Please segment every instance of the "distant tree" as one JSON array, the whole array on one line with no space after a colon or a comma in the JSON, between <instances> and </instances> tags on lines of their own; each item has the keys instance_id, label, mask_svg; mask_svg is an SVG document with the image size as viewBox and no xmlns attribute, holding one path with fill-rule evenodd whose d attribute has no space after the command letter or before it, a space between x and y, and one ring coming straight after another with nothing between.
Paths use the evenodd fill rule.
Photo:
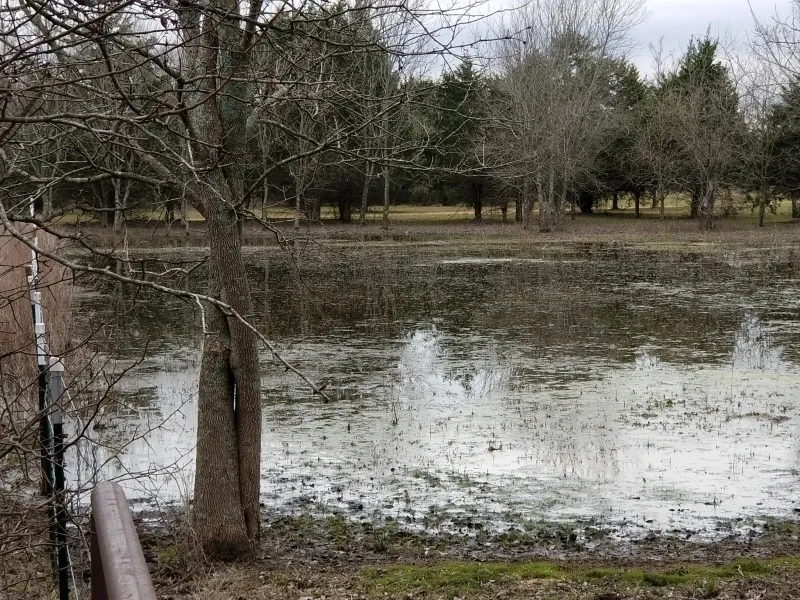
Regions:
<instances>
[{"instance_id":1,"label":"distant tree","mask_svg":"<svg viewBox=\"0 0 800 600\"><path fill-rule=\"evenodd\" d=\"M633 149L638 170L636 176L643 185L651 190L658 206L661 220L665 215L665 198L669 189L675 185L677 175L682 166L682 149L676 134L675 114L672 103L663 91L654 86L649 89L647 96L640 106Z\"/></svg>"},{"instance_id":2,"label":"distant tree","mask_svg":"<svg viewBox=\"0 0 800 600\"><path fill-rule=\"evenodd\" d=\"M800 218L800 79L794 79L781 90L779 100L770 107L765 128L769 128L770 136L768 170L771 182L777 191L790 199L792 204L792 218Z\"/></svg>"},{"instance_id":3,"label":"distant tree","mask_svg":"<svg viewBox=\"0 0 800 600\"><path fill-rule=\"evenodd\" d=\"M735 172L745 129L743 120L738 110L738 96L728 70L717 58L718 42L708 37L701 40L692 39L676 71L665 78L662 84L663 106L671 114L676 144L676 160L681 161L680 177L682 185L692 194L691 217L699 216L701 229L711 229L714 205L720 187L730 183Z\"/></svg>"},{"instance_id":4,"label":"distant tree","mask_svg":"<svg viewBox=\"0 0 800 600\"><path fill-rule=\"evenodd\" d=\"M639 217L639 198L650 183L643 171L640 154L636 150L636 142L646 117L645 104L648 98L648 89L635 66L622 59L616 59L610 62L608 85L608 97L607 106L609 110L604 144L598 156L593 187L605 195L610 194L614 201L613 208L617 208L616 201L620 194L629 193L634 194L636 213ZM592 203L584 201L580 203L581 212L591 212Z\"/></svg>"},{"instance_id":5,"label":"distant tree","mask_svg":"<svg viewBox=\"0 0 800 600\"><path fill-rule=\"evenodd\" d=\"M489 83L475 67L473 62L468 58L461 61L454 71L444 73L436 86L432 99L434 110L432 126L431 154L436 170L432 183L433 193L443 203L467 203L473 210L476 223L482 221L482 212L488 175L481 159L484 130L489 108Z\"/></svg>"},{"instance_id":6,"label":"distant tree","mask_svg":"<svg viewBox=\"0 0 800 600\"><path fill-rule=\"evenodd\" d=\"M523 8L513 19L497 49L501 64L501 83L506 101L502 112L507 124L506 130L494 136L492 147L498 175L523 190L527 227L535 197L539 204L539 230L545 233L559 228L568 202L573 208L580 193L597 187L598 157L613 143L609 135L614 99L610 83L627 40L627 31L640 19L642 4L636 1L622 2L611 0L539 0Z\"/></svg>"}]
</instances>

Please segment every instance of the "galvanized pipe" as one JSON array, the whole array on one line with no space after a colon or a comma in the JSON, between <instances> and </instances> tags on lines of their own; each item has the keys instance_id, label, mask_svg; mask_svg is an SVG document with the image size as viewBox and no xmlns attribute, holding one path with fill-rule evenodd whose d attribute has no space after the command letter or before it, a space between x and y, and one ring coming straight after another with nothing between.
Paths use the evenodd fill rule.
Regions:
<instances>
[{"instance_id":1,"label":"galvanized pipe","mask_svg":"<svg viewBox=\"0 0 800 600\"><path fill-rule=\"evenodd\" d=\"M92 535L91 546L92 600L156 600L155 592L124 492L118 484L111 482L102 482L95 487L91 495L92 517Z\"/></svg>"}]
</instances>

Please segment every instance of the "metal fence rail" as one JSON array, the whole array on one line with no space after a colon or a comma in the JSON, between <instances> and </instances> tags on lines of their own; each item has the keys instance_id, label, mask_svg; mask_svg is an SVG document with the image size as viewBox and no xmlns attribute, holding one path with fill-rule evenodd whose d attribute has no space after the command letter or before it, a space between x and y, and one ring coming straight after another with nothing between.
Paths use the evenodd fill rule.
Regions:
<instances>
[{"instance_id":1,"label":"metal fence rail","mask_svg":"<svg viewBox=\"0 0 800 600\"><path fill-rule=\"evenodd\" d=\"M157 600L154 589L124 492L118 484L111 482L103 482L96 486L91 495L92 518L91 529L91 600Z\"/></svg>"}]
</instances>

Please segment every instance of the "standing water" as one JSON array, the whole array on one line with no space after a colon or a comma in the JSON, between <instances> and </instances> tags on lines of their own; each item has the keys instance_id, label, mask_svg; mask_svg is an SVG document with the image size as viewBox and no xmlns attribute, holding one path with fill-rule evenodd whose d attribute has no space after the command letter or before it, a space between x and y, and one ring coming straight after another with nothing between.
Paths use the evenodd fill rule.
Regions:
<instances>
[{"instance_id":1,"label":"standing water","mask_svg":"<svg viewBox=\"0 0 800 600\"><path fill-rule=\"evenodd\" d=\"M555 248L494 250L421 246L403 249L320 251L294 261L275 251L253 252L249 259L258 326L279 345L283 355L315 381L326 382L334 401L326 405L298 379L262 356L264 400L262 495L267 509L279 513L345 514L358 519L396 519L408 528L434 530L480 525L499 529L539 521L587 521L612 525L624 535L689 530L713 534L721 522L791 514L800 492L797 427L800 422L800 334L797 257L789 253L700 254L585 244ZM183 502L191 493L197 382L202 341L197 308L148 293L104 290L84 296L83 309L120 323L113 354L133 370L113 388L120 408L104 413L95 435L102 444L95 454L104 476L118 478L138 502Z\"/></svg>"}]
</instances>

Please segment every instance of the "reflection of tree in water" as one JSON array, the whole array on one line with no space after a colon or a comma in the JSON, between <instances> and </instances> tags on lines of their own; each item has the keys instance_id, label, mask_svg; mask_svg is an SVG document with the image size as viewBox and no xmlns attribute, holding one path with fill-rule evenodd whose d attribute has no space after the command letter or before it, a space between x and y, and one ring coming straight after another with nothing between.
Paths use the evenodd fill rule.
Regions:
<instances>
[{"instance_id":1,"label":"reflection of tree in water","mask_svg":"<svg viewBox=\"0 0 800 600\"><path fill-rule=\"evenodd\" d=\"M778 369L782 348L772 344L772 336L759 317L752 315L745 315L736 333L732 355L733 367L756 369Z\"/></svg>"}]
</instances>

